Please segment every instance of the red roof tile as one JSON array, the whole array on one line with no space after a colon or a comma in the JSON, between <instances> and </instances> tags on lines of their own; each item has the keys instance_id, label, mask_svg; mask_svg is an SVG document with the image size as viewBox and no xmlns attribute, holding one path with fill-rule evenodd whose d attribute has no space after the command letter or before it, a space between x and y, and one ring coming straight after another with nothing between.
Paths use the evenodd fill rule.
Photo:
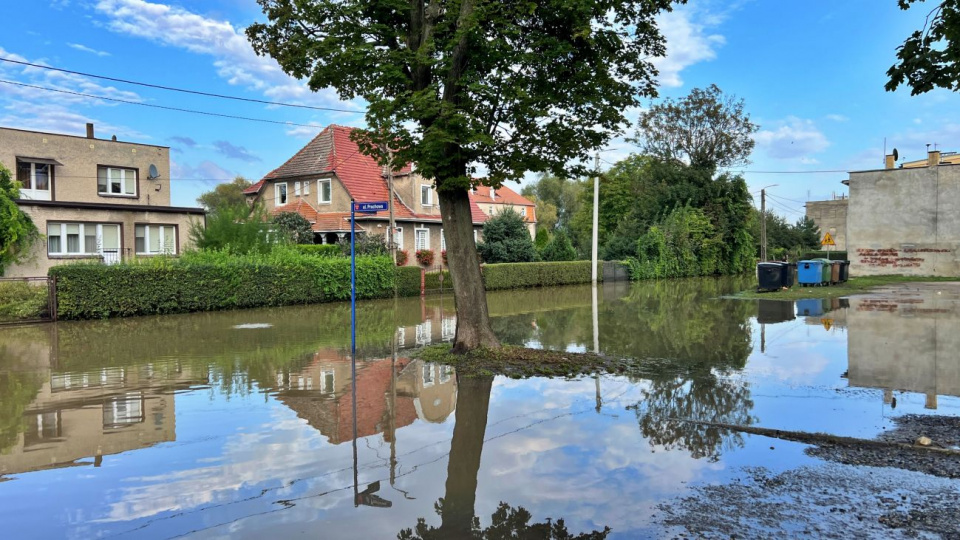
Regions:
<instances>
[{"instance_id":1,"label":"red roof tile","mask_svg":"<svg viewBox=\"0 0 960 540\"><path fill-rule=\"evenodd\" d=\"M470 192L471 203L496 204L502 204L528 207L524 215L526 222L536 222L535 203L517 193L508 187L502 186L494 190L488 186L478 186L475 190ZM491 191L494 191L495 198L491 196Z\"/></svg>"}]
</instances>

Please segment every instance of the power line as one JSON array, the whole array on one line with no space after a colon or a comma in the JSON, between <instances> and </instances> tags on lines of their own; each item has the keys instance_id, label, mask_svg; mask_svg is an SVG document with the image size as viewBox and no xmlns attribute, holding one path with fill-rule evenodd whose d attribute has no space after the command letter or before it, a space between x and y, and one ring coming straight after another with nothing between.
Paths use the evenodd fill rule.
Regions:
<instances>
[{"instance_id":1,"label":"power line","mask_svg":"<svg viewBox=\"0 0 960 540\"><path fill-rule=\"evenodd\" d=\"M732 172L738 172L742 174L750 173L751 174L821 174L844 173L849 173L850 171L843 169L839 169L835 170L809 170L787 171L775 171L751 170L729 171Z\"/></svg>"},{"instance_id":2,"label":"power line","mask_svg":"<svg viewBox=\"0 0 960 540\"><path fill-rule=\"evenodd\" d=\"M163 90L217 98L269 105L325 111L340 112L356 114L364 114L364 111L360 111L328 107L323 107L272 101L241 97L160 85L76 71L0 57L0 61L31 67L103 80Z\"/></svg>"},{"instance_id":3,"label":"power line","mask_svg":"<svg viewBox=\"0 0 960 540\"><path fill-rule=\"evenodd\" d=\"M126 100L118 98L99 96L77 92L34 85L19 82L4 80L0 79L0 84L5 84L59 93L126 104L187 113L257 122L291 126L316 128L321 129L325 126L313 124L303 124L291 122L248 117L188 109Z\"/></svg>"}]
</instances>

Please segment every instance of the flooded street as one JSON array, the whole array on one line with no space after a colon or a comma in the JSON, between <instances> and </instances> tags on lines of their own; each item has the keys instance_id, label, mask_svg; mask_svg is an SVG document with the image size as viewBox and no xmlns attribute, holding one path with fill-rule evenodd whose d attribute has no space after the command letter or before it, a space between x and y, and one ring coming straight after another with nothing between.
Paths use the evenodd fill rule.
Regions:
<instances>
[{"instance_id":1,"label":"flooded street","mask_svg":"<svg viewBox=\"0 0 960 540\"><path fill-rule=\"evenodd\" d=\"M750 285L753 278L605 284L594 293L589 286L488 293L493 326L503 343L635 358L649 366L643 378L606 375L573 379L458 378L451 368L409 359L408 349L451 340L456 326L452 298L439 296L359 303L355 416L350 356L349 305L341 304L0 328L0 518L7 538L397 538L457 538L495 526L537 532L560 519L571 535L611 528L608 538L749 537L957 537L956 501L960 495L957 419L960 405L960 285L939 283L905 285L847 299L788 302L721 299ZM926 435L941 452L934 461L912 453L863 452L857 445L819 445L744 432L721 424L909 444Z\"/></svg>"}]
</instances>

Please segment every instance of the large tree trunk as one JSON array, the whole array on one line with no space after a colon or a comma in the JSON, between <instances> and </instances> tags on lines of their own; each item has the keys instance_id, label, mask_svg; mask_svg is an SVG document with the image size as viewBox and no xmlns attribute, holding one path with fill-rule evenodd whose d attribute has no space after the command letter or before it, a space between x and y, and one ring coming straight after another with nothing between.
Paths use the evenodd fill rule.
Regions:
<instances>
[{"instance_id":1,"label":"large tree trunk","mask_svg":"<svg viewBox=\"0 0 960 540\"><path fill-rule=\"evenodd\" d=\"M480 347L499 348L499 343L490 325L486 295L480 268L480 259L475 245L471 212L468 192L461 188L438 190L439 200L446 244L448 264L452 278L457 317L456 333L452 352L461 353Z\"/></svg>"},{"instance_id":2,"label":"large tree trunk","mask_svg":"<svg viewBox=\"0 0 960 540\"><path fill-rule=\"evenodd\" d=\"M469 538L475 510L475 503L479 471L493 377L458 378L458 391L456 417L448 465L448 473L441 510L441 527L439 531L444 538Z\"/></svg>"}]
</instances>

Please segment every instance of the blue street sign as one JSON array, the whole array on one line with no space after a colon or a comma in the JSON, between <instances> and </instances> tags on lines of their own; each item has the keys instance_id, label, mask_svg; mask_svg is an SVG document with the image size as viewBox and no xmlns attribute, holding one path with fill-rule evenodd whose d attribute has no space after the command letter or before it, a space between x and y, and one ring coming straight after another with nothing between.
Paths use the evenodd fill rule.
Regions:
<instances>
[{"instance_id":1,"label":"blue street sign","mask_svg":"<svg viewBox=\"0 0 960 540\"><path fill-rule=\"evenodd\" d=\"M377 202L354 202L354 211L361 213L375 213L381 211L388 211L388 201L379 201Z\"/></svg>"}]
</instances>

